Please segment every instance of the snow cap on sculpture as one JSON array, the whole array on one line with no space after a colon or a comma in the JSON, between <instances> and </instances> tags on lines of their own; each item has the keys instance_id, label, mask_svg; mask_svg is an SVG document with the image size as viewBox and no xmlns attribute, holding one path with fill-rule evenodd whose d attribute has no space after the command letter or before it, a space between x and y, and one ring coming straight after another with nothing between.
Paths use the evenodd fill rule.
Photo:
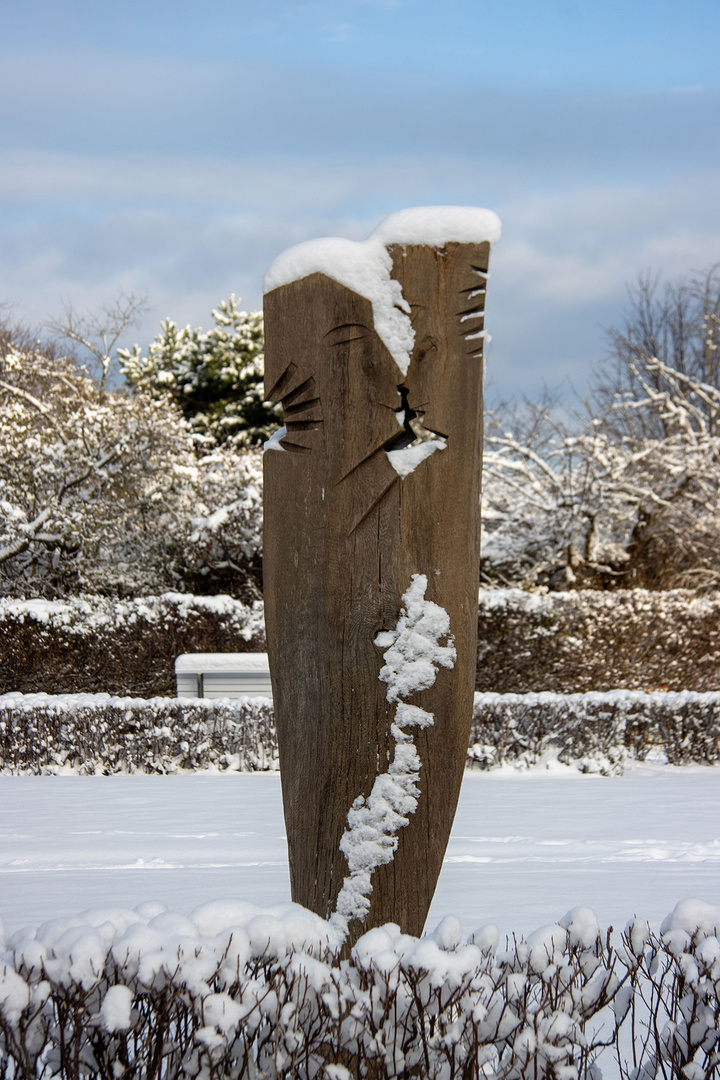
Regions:
<instances>
[{"instance_id":1,"label":"snow cap on sculpture","mask_svg":"<svg viewBox=\"0 0 720 1080\"><path fill-rule=\"evenodd\" d=\"M375 330L405 376L408 370L414 338L409 306L399 283L391 277L392 260L386 248L394 246L424 245L440 248L449 243L494 243L500 238L501 222L493 211L474 207L438 206L409 208L385 217L365 241L354 241L341 238L323 238L298 244L281 253L270 266L265 276L264 292L321 272L372 302Z\"/></svg>"}]
</instances>

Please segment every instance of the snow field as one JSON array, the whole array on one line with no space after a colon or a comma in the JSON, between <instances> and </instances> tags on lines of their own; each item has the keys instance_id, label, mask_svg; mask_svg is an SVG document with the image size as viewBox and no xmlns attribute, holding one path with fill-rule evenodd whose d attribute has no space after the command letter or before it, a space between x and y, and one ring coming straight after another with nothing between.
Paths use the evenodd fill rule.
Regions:
<instances>
[{"instance_id":1,"label":"snow field","mask_svg":"<svg viewBox=\"0 0 720 1080\"><path fill-rule=\"evenodd\" d=\"M656 928L681 897L696 895L712 903L720 899L720 772L717 768L640 766L620 777L585 776L556 764L523 772L507 768L487 773L466 773L451 837L428 922L430 927L450 912L459 917L467 933L486 922L497 924L503 937L514 932L526 934L580 903L595 909L602 927L620 927L635 913ZM215 898L241 898L262 907L288 902L290 889L279 774L205 774L156 777L136 774L105 777L0 777L0 911L9 930L71 915L89 906L135 907L141 900L158 900L174 910L186 911Z\"/></svg>"}]
</instances>

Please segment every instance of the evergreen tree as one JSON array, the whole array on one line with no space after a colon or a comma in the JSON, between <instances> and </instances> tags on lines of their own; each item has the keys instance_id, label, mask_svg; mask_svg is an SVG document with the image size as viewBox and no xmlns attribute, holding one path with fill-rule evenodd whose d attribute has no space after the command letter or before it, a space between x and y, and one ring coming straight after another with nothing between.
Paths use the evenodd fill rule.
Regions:
<instances>
[{"instance_id":1,"label":"evergreen tree","mask_svg":"<svg viewBox=\"0 0 720 1080\"><path fill-rule=\"evenodd\" d=\"M134 391L144 391L156 397L171 395L196 433L209 436L221 443L231 439L237 446L253 446L267 438L277 426L278 408L263 402L264 346L262 312L241 312L236 296L232 295L212 312L215 325L209 332L187 326L182 330L168 318L161 325L161 331L144 355L137 344L130 350L119 350L120 365L126 380Z\"/></svg>"}]
</instances>

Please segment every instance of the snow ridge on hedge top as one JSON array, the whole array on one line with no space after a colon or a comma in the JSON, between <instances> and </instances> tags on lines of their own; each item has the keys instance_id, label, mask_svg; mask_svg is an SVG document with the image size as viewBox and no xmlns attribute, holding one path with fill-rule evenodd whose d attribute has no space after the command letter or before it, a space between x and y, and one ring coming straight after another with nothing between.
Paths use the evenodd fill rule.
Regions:
<instances>
[{"instance_id":1,"label":"snow ridge on hedge top","mask_svg":"<svg viewBox=\"0 0 720 1080\"><path fill-rule=\"evenodd\" d=\"M57 712L79 713L85 710L101 712L107 708L133 711L139 714L148 713L161 713L178 708L192 710L199 708L204 709L211 713L218 708L228 709L238 714L238 719L247 705L273 705L270 697L240 695L235 698L183 698L158 696L153 698L113 695L107 693L49 694L42 692L27 694L11 692L0 696L0 710L14 710L29 712L38 709L47 709Z\"/></svg>"},{"instance_id":2,"label":"snow ridge on hedge top","mask_svg":"<svg viewBox=\"0 0 720 1080\"><path fill-rule=\"evenodd\" d=\"M102 629L111 630L129 626L139 621L158 622L170 610L185 619L195 613L205 613L228 618L233 627L245 640L264 635L264 609L262 601L256 601L250 606L226 594L203 596L174 592L167 592L156 596L141 596L122 600L89 594L58 600L0 598L0 621L15 620L22 622L27 619L75 634L93 634Z\"/></svg>"},{"instance_id":3,"label":"snow ridge on hedge top","mask_svg":"<svg viewBox=\"0 0 720 1080\"><path fill-rule=\"evenodd\" d=\"M720 706L720 691L654 691L650 692L622 689L607 691L589 691L584 693L566 694L549 691L513 693L476 692L474 696L474 706L477 711L484 707L522 705L529 708L540 704L556 709L581 712L585 705L598 705L613 709L635 709L645 706L649 716L653 706L662 706L665 710L681 709L684 705L707 706Z\"/></svg>"},{"instance_id":4,"label":"snow ridge on hedge top","mask_svg":"<svg viewBox=\"0 0 720 1080\"><path fill-rule=\"evenodd\" d=\"M500 220L494 212L476 207L441 206L408 208L386 217L364 242L339 238L323 238L302 243L289 248L275 259L266 273L264 287L265 293L315 273L322 273L369 300L372 304L375 329L403 374L407 374L414 337L408 304L397 281L391 277L392 259L387 248L394 245L422 245L442 247L451 242L466 243L495 242L500 236Z\"/></svg>"},{"instance_id":5,"label":"snow ridge on hedge top","mask_svg":"<svg viewBox=\"0 0 720 1080\"><path fill-rule=\"evenodd\" d=\"M538 590L534 591L518 588L481 588L478 595L480 611L491 611L505 608L527 613L551 612L560 606L573 606L593 612L602 609L660 613L677 611L679 607L693 614L711 613L716 610L720 601L720 592L700 595L689 589L677 589L658 591L643 589L615 589L607 592L592 589L558 591Z\"/></svg>"},{"instance_id":6,"label":"snow ridge on hedge top","mask_svg":"<svg viewBox=\"0 0 720 1080\"><path fill-rule=\"evenodd\" d=\"M617 689L612 691L565 694L548 691L518 694L508 693L476 692L474 696L474 708L476 712L484 707L545 705L556 709L563 708L572 712L581 710L585 704L605 705L609 708L632 708L655 705L671 710L680 708L685 705L720 706L720 691L657 691L649 693L633 690ZM43 708L73 712L84 709L102 709L106 706L117 708L143 710L155 710L178 706L190 708L202 707L211 710L216 706L233 709L240 714L250 698L243 696L236 698L192 698L158 697L146 699L134 696L124 696L101 693L59 694L11 692L0 696L0 710L28 710ZM271 698L253 700L271 703ZM412 706L403 706L408 711Z\"/></svg>"}]
</instances>

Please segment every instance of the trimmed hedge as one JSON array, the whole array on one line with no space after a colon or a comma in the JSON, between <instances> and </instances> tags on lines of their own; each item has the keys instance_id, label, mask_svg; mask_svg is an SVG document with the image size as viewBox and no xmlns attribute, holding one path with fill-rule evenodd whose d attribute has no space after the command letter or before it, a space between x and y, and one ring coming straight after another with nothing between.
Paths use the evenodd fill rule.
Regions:
<instances>
[{"instance_id":1,"label":"trimmed hedge","mask_svg":"<svg viewBox=\"0 0 720 1080\"><path fill-rule=\"evenodd\" d=\"M183 652L261 652L265 647L262 601L249 606L228 596L203 597L177 593L118 601L92 595L60 601L23 600L0 600L0 693L14 692L89 693L103 692L144 697L175 694L174 659Z\"/></svg>"},{"instance_id":2,"label":"trimmed hedge","mask_svg":"<svg viewBox=\"0 0 720 1080\"><path fill-rule=\"evenodd\" d=\"M0 698L0 769L7 773L45 774L71 771L81 774L108 774L120 772L174 773L180 770L216 769L252 772L278 768L277 742L272 705L268 700L153 699L119 698L106 694L57 696L12 694Z\"/></svg>"},{"instance_id":3,"label":"trimmed hedge","mask_svg":"<svg viewBox=\"0 0 720 1080\"><path fill-rule=\"evenodd\" d=\"M720 693L645 693L618 690L605 693L570 694L476 694L468 761L482 769L506 763L528 767L548 756L586 772L619 773L630 761L651 761L676 765L720 763Z\"/></svg>"},{"instance_id":4,"label":"trimmed hedge","mask_svg":"<svg viewBox=\"0 0 720 1080\"><path fill-rule=\"evenodd\" d=\"M699 597L688 591L654 592L635 590L532 593L511 589L480 591L477 690L507 693L604 691L622 687L637 690L720 690L720 593ZM262 602L249 607L227 596L207 597L170 593L161 596L112 601L98 596L51 602L0 600L0 692L108 693L146 697L175 694L174 660L181 652L261 651L265 648Z\"/></svg>"},{"instance_id":5,"label":"trimmed hedge","mask_svg":"<svg viewBox=\"0 0 720 1080\"><path fill-rule=\"evenodd\" d=\"M651 592L645 590L585 591L538 593L512 589L480 591L478 664L476 690L502 693L553 692L570 694L621 688L645 691L720 690L720 592L700 597L687 590Z\"/></svg>"},{"instance_id":6,"label":"trimmed hedge","mask_svg":"<svg viewBox=\"0 0 720 1080\"><path fill-rule=\"evenodd\" d=\"M161 773L202 769L254 771L278 768L277 744L272 705L268 700L150 699L113 698L108 694L55 696L10 694L0 698L0 769L8 773L55 773L69 770L85 774L143 771ZM570 695L538 694L518 695L476 694L467 765L485 769L505 763L527 768L547 756L587 772L620 773L627 762L648 760L681 764L720 762L720 693L646 694L616 691L605 694Z\"/></svg>"}]
</instances>

